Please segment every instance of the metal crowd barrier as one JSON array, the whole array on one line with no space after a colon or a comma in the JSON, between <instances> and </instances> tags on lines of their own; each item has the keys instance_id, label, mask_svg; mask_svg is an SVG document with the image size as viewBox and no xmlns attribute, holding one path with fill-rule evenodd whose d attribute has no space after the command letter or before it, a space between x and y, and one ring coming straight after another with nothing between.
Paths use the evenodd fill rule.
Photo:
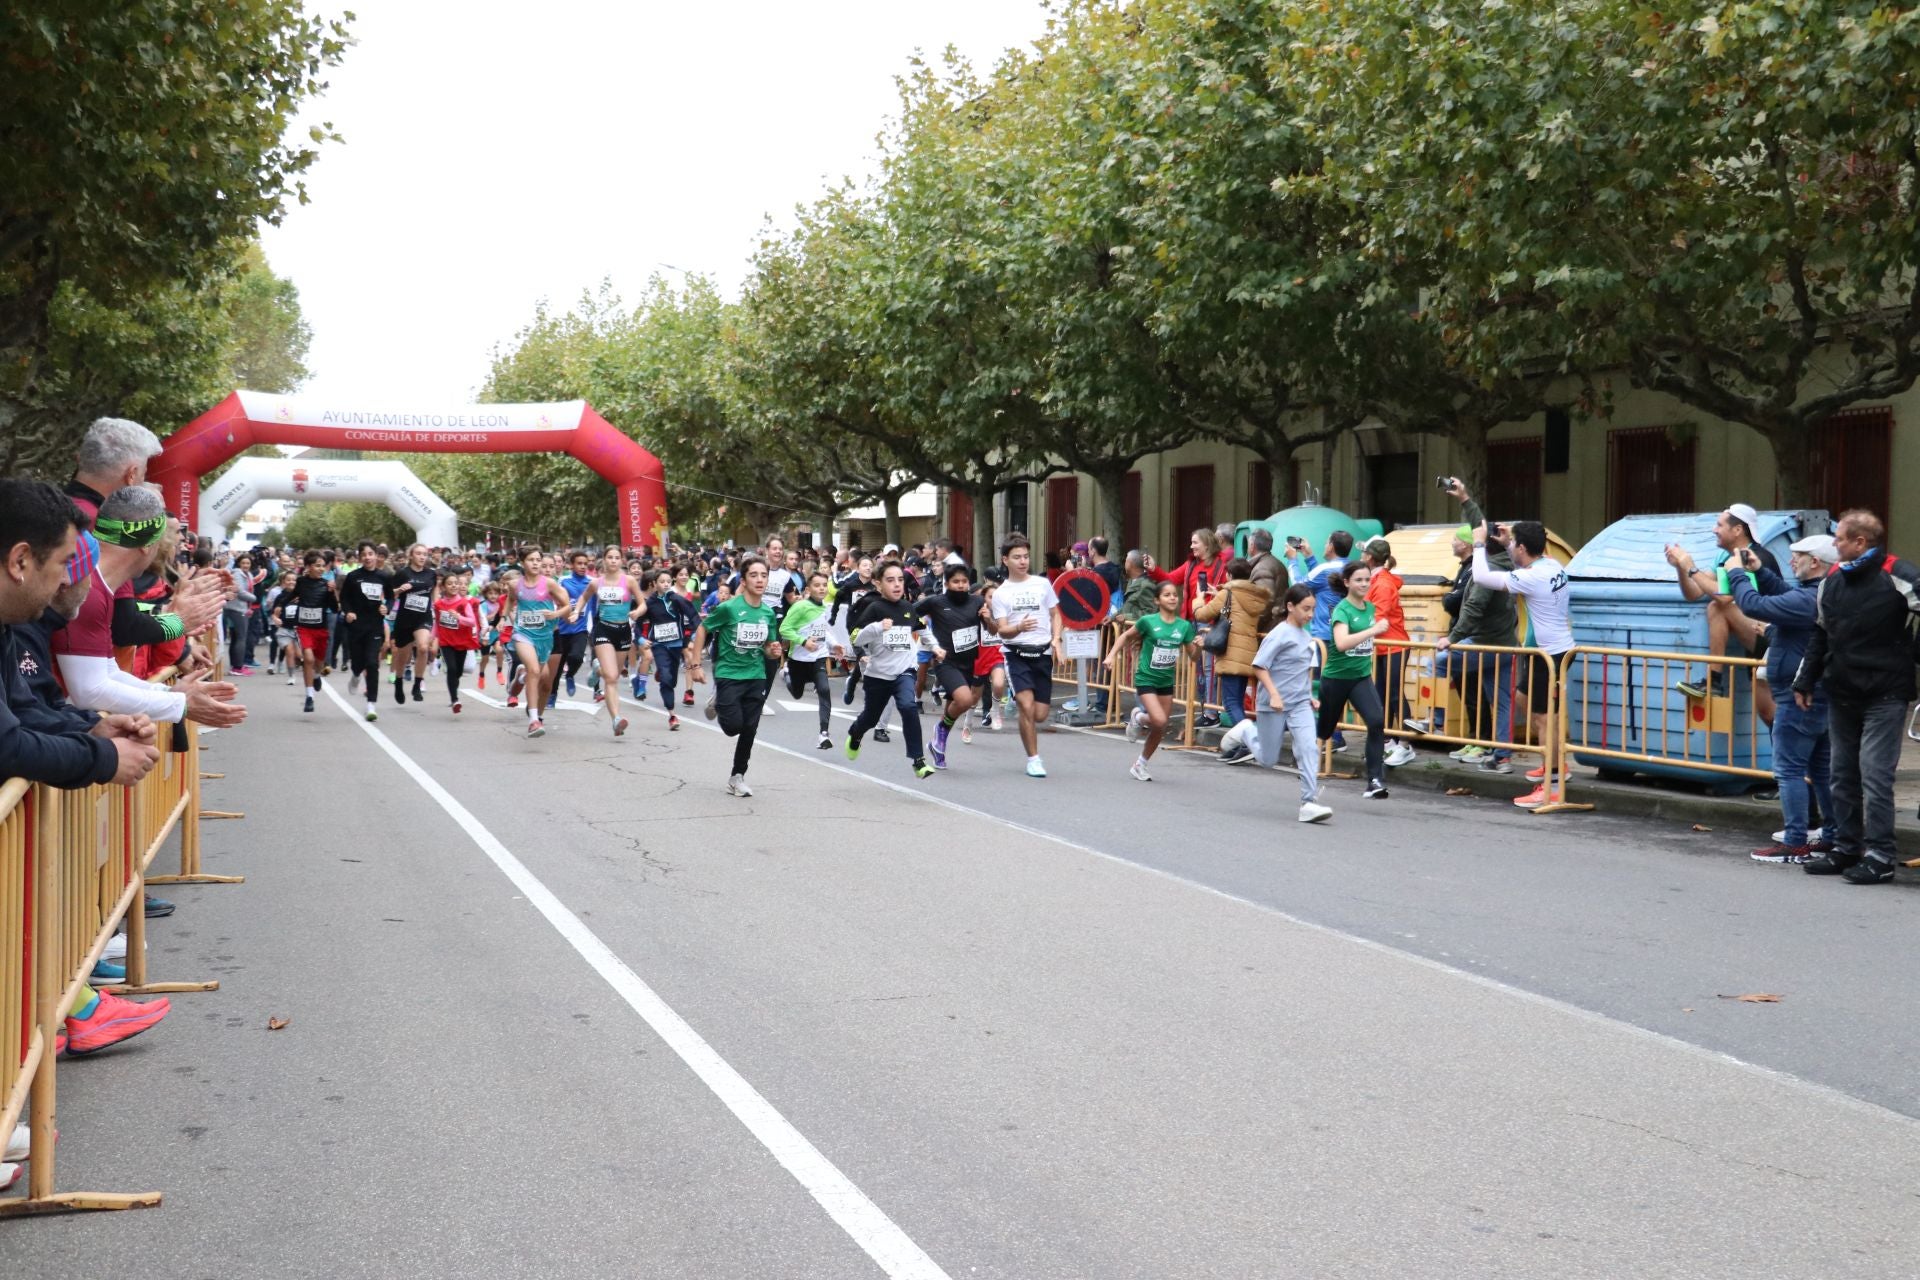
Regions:
<instances>
[{"instance_id":1,"label":"metal crowd barrier","mask_svg":"<svg viewBox=\"0 0 1920 1280\"><path fill-rule=\"evenodd\" d=\"M161 1193L55 1192L56 1035L122 919L127 923L126 983L100 989L135 994L216 991L218 982L158 983L148 981L143 902L147 867L176 829L182 835L183 867L198 868L200 779L196 730L189 724L158 726L161 760L135 787L97 785L67 791L12 779L0 785L0 1135L9 1134L25 1112L32 1132L25 1197L0 1198L0 1217L159 1205ZM185 734L184 751L169 750L175 734ZM154 676L156 683L173 679L172 669Z\"/></svg>"}]
</instances>

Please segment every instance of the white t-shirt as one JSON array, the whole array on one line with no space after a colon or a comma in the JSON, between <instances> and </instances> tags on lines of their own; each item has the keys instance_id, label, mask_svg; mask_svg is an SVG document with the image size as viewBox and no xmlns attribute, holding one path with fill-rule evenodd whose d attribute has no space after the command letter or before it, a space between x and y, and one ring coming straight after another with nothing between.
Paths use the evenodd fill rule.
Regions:
<instances>
[{"instance_id":1,"label":"white t-shirt","mask_svg":"<svg viewBox=\"0 0 1920 1280\"><path fill-rule=\"evenodd\" d=\"M1568 579L1564 567L1553 557L1543 555L1524 568L1509 572L1490 569L1484 548L1475 548L1473 561L1474 581L1479 586L1506 591L1524 598L1528 605L1528 615L1536 646L1555 657L1573 648L1575 643L1570 621L1570 596Z\"/></svg>"},{"instance_id":2,"label":"white t-shirt","mask_svg":"<svg viewBox=\"0 0 1920 1280\"><path fill-rule=\"evenodd\" d=\"M1051 582L1039 575L1030 575L1021 582L1007 581L996 588L992 604L992 615L996 622L1018 619L1021 623L1020 631L1003 642L1016 648L1037 649L1050 647L1052 640L1052 611L1058 607L1058 599Z\"/></svg>"}]
</instances>

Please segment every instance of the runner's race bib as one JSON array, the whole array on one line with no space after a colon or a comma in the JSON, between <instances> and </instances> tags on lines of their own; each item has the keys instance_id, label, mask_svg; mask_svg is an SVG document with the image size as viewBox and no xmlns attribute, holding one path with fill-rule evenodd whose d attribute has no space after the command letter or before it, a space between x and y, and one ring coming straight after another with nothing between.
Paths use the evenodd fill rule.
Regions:
<instances>
[{"instance_id":1,"label":"runner's race bib","mask_svg":"<svg viewBox=\"0 0 1920 1280\"><path fill-rule=\"evenodd\" d=\"M607 605L617 605L625 603L626 598L624 588L612 587L601 587L596 594L600 603Z\"/></svg>"},{"instance_id":2,"label":"runner's race bib","mask_svg":"<svg viewBox=\"0 0 1920 1280\"><path fill-rule=\"evenodd\" d=\"M416 592L408 595L405 599L405 609L411 612L427 612L431 607L431 598L425 593Z\"/></svg>"},{"instance_id":3,"label":"runner's race bib","mask_svg":"<svg viewBox=\"0 0 1920 1280\"><path fill-rule=\"evenodd\" d=\"M883 637L884 645L889 651L900 652L911 650L914 646L914 634L911 628L906 626L890 626L885 631Z\"/></svg>"},{"instance_id":4,"label":"runner's race bib","mask_svg":"<svg viewBox=\"0 0 1920 1280\"><path fill-rule=\"evenodd\" d=\"M381 603L384 599L384 588L379 582L363 581L361 585L361 589L366 599Z\"/></svg>"},{"instance_id":5,"label":"runner's race bib","mask_svg":"<svg viewBox=\"0 0 1920 1280\"><path fill-rule=\"evenodd\" d=\"M450 630L458 630L463 628L463 619L460 613L448 610L441 610L438 614L439 624L443 627Z\"/></svg>"},{"instance_id":6,"label":"runner's race bib","mask_svg":"<svg viewBox=\"0 0 1920 1280\"><path fill-rule=\"evenodd\" d=\"M769 636L768 626L763 622L742 622L735 627L732 644L737 651L745 652L761 648L767 643Z\"/></svg>"},{"instance_id":7,"label":"runner's race bib","mask_svg":"<svg viewBox=\"0 0 1920 1280\"><path fill-rule=\"evenodd\" d=\"M1371 639L1346 651L1348 656L1365 657L1373 657L1374 649L1374 644Z\"/></svg>"},{"instance_id":8,"label":"runner's race bib","mask_svg":"<svg viewBox=\"0 0 1920 1280\"><path fill-rule=\"evenodd\" d=\"M827 623L823 621L816 621L808 625L806 638L824 643L829 639L829 628Z\"/></svg>"},{"instance_id":9,"label":"runner's race bib","mask_svg":"<svg viewBox=\"0 0 1920 1280\"><path fill-rule=\"evenodd\" d=\"M954 629L952 636L952 649L956 652L972 651L978 647L980 630L978 626Z\"/></svg>"},{"instance_id":10,"label":"runner's race bib","mask_svg":"<svg viewBox=\"0 0 1920 1280\"><path fill-rule=\"evenodd\" d=\"M1150 659L1150 667L1155 669L1176 667L1179 651L1178 647L1157 646L1153 649Z\"/></svg>"},{"instance_id":11,"label":"runner's race bib","mask_svg":"<svg viewBox=\"0 0 1920 1280\"><path fill-rule=\"evenodd\" d=\"M298 621L302 626L314 627L320 625L323 620L324 614L323 608L318 606L300 606L297 610Z\"/></svg>"},{"instance_id":12,"label":"runner's race bib","mask_svg":"<svg viewBox=\"0 0 1920 1280\"><path fill-rule=\"evenodd\" d=\"M548 615L547 611L533 608L521 608L516 615L516 626L525 629L537 629L546 623Z\"/></svg>"},{"instance_id":13,"label":"runner's race bib","mask_svg":"<svg viewBox=\"0 0 1920 1280\"><path fill-rule=\"evenodd\" d=\"M680 624L676 622L663 622L654 625L652 629L652 638L654 643L667 644L678 642L681 638Z\"/></svg>"}]
</instances>

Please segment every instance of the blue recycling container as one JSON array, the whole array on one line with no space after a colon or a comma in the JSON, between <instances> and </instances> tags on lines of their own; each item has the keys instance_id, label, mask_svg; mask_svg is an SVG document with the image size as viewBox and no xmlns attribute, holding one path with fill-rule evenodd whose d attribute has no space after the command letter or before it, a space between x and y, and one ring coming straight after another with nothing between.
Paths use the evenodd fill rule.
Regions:
<instances>
[{"instance_id":1,"label":"blue recycling container","mask_svg":"<svg viewBox=\"0 0 1920 1280\"><path fill-rule=\"evenodd\" d=\"M1571 620L1577 643L1631 650L1706 653L1709 646L1706 601L1685 601L1664 550L1669 543L1681 545L1701 568L1713 566L1721 554L1712 534L1719 512L1700 514L1640 515L1617 520L1584 545L1568 566ZM1732 735L1705 732L1709 707L1673 688L1682 673L1678 664L1602 655L1575 659L1568 673L1567 710L1574 739L1616 750L1646 751L1714 763L1771 770L1771 744L1767 726L1754 720L1752 678L1742 669L1732 685ZM1574 752L1575 761L1618 774L1638 774L1697 783L1722 794L1747 790L1752 780L1685 765L1654 764ZM1769 511L1760 513L1755 535L1786 570L1791 541L1830 528L1825 511ZM1706 668L1689 668L1688 678L1699 678Z\"/></svg>"}]
</instances>

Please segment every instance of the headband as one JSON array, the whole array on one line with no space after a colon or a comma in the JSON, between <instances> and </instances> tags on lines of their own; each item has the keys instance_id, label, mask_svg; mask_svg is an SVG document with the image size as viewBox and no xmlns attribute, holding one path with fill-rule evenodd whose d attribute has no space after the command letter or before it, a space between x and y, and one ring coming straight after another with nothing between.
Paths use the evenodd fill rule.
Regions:
<instances>
[{"instance_id":1,"label":"headband","mask_svg":"<svg viewBox=\"0 0 1920 1280\"><path fill-rule=\"evenodd\" d=\"M96 517L94 530L100 542L120 547L137 549L152 546L165 534L168 517L164 513L145 519L124 521L102 515Z\"/></svg>"},{"instance_id":2,"label":"headband","mask_svg":"<svg viewBox=\"0 0 1920 1280\"><path fill-rule=\"evenodd\" d=\"M75 585L88 580L94 571L98 558L98 544L92 533L80 531L77 537L75 550L67 561L65 579L67 586Z\"/></svg>"}]
</instances>

